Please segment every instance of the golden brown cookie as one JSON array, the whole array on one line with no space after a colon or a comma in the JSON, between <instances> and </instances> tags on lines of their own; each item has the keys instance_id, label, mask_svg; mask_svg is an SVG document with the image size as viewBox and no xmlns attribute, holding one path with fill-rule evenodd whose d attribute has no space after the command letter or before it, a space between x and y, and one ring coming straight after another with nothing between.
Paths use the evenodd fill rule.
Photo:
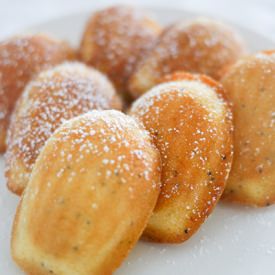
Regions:
<instances>
[{"instance_id":1,"label":"golden brown cookie","mask_svg":"<svg viewBox=\"0 0 275 275\"><path fill-rule=\"evenodd\" d=\"M226 200L254 206L267 206L275 202L275 77L275 51L261 52L243 59L233 66L222 81L229 99L233 103L234 121L235 128L234 139L234 145L235 149L232 169L228 181L223 197Z\"/></svg>"},{"instance_id":2,"label":"golden brown cookie","mask_svg":"<svg viewBox=\"0 0 275 275\"><path fill-rule=\"evenodd\" d=\"M12 255L17 264L28 274L57 274L84 275L91 274L95 275L110 274L120 265L140 236L153 210L159 193L160 182L160 162L158 150L152 145L148 132L132 118L117 111L94 111L65 122L47 142L35 164L31 178L18 208L12 234Z\"/></svg>"},{"instance_id":3,"label":"golden brown cookie","mask_svg":"<svg viewBox=\"0 0 275 275\"><path fill-rule=\"evenodd\" d=\"M35 35L16 36L0 43L0 152L4 152L6 147L5 143L6 133L8 126L11 113L18 98L22 92L26 84L39 72L54 65L58 64L66 60L73 59L75 54L68 44L62 41L57 40L43 34L37 34Z\"/></svg>"},{"instance_id":4,"label":"golden brown cookie","mask_svg":"<svg viewBox=\"0 0 275 275\"><path fill-rule=\"evenodd\" d=\"M167 27L160 36L155 46L141 62L132 76L129 81L129 88L133 96L137 98L158 83L164 75L181 70L194 73L199 73L208 75L218 80L222 77L228 68L245 52L243 43L241 39L235 32L227 26L209 19L201 19L185 22L179 22Z\"/></svg>"},{"instance_id":5,"label":"golden brown cookie","mask_svg":"<svg viewBox=\"0 0 275 275\"><path fill-rule=\"evenodd\" d=\"M113 82L118 91L127 99L129 99L127 92L127 82L129 77L133 72L137 63L145 53L151 47L160 31L160 26L141 10L128 6L115 6L104 9L93 14L87 24L82 40L80 48L80 56L83 61L95 67L106 74Z\"/></svg>"},{"instance_id":6,"label":"golden brown cookie","mask_svg":"<svg viewBox=\"0 0 275 275\"><path fill-rule=\"evenodd\" d=\"M121 102L112 85L105 76L99 72L80 63L64 63L53 68L42 72L32 81L28 84L17 104L14 111L9 130L8 139L8 146L6 156L6 174L8 186L11 191L17 194L21 194L28 182L35 161L46 141L52 134L64 121L94 109L121 109Z\"/></svg>"},{"instance_id":7,"label":"golden brown cookie","mask_svg":"<svg viewBox=\"0 0 275 275\"><path fill-rule=\"evenodd\" d=\"M222 193L230 170L233 152L232 141L232 118L230 109L224 99L224 92L222 86L207 76L195 75L184 73L178 73L165 78L166 83L156 86L136 101L129 113L144 123L146 129L151 133L154 143L160 152L162 161L161 192L154 212L150 219L144 235L153 241L175 243L185 241L195 233L214 208Z\"/></svg>"}]
</instances>

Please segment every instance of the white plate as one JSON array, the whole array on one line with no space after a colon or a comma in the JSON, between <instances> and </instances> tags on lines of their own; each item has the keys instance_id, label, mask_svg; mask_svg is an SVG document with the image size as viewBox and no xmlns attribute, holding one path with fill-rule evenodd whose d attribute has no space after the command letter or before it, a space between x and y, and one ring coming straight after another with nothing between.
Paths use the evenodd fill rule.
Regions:
<instances>
[{"instance_id":1,"label":"white plate","mask_svg":"<svg viewBox=\"0 0 275 275\"><path fill-rule=\"evenodd\" d=\"M132 274L141 275L151 275L155 274L162 275L170 274L177 275L210 275L214 274L227 275L260 275L275 275L275 206L259 209L253 209L229 205L220 203L214 212L197 233L188 241L179 245L163 245L143 242L139 242L116 274L121 275ZM12 221L18 201L17 197L7 191L4 176L3 158L0 159L0 275L18 275L23 274L12 261L9 247ZM36 32L47 32L70 41L73 45L77 46L83 30L84 25L91 11L59 18L33 27L27 31ZM274 43L261 35L235 25L241 33L252 51L271 48L275 48ZM177 20L193 17L199 15L179 10L152 8L148 9L164 24Z\"/></svg>"}]
</instances>

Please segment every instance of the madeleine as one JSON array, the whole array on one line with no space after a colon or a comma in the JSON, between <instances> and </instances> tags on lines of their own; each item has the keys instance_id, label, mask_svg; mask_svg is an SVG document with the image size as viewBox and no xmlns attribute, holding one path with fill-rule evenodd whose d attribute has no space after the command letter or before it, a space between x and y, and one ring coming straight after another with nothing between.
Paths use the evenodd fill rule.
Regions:
<instances>
[{"instance_id":1,"label":"madeleine","mask_svg":"<svg viewBox=\"0 0 275 275\"><path fill-rule=\"evenodd\" d=\"M130 99L127 87L128 79L135 69L138 62L153 45L160 31L160 26L143 11L139 9L128 6L115 6L104 9L93 14L86 26L82 39L80 50L80 56L83 61L93 66L106 74L113 82L119 93L123 95L126 100Z\"/></svg>"},{"instance_id":2,"label":"madeleine","mask_svg":"<svg viewBox=\"0 0 275 275\"><path fill-rule=\"evenodd\" d=\"M228 181L223 197L226 200L254 206L267 206L275 202L275 77L275 51L264 51L248 57L241 60L234 66L230 70L222 80L222 82L226 90L227 96L233 105L235 131L234 136L234 145L235 149L232 169Z\"/></svg>"},{"instance_id":3,"label":"madeleine","mask_svg":"<svg viewBox=\"0 0 275 275\"><path fill-rule=\"evenodd\" d=\"M36 74L43 70L63 62L74 58L75 54L66 42L60 41L43 34L16 36L0 43L0 152L4 152L6 148L6 136L11 114L18 98L20 96L26 85Z\"/></svg>"},{"instance_id":4,"label":"madeleine","mask_svg":"<svg viewBox=\"0 0 275 275\"><path fill-rule=\"evenodd\" d=\"M231 165L233 152L232 141L232 119L231 112L224 98L224 92L222 86L208 77L199 75L193 75L185 73L178 73L164 78L166 82L155 87L136 101L130 110L130 114L140 120L151 134L155 145L160 151L162 164L161 191L156 207L150 219L144 234L149 239L160 242L176 243L185 241L195 233L215 207L224 189Z\"/></svg>"},{"instance_id":5,"label":"madeleine","mask_svg":"<svg viewBox=\"0 0 275 275\"><path fill-rule=\"evenodd\" d=\"M178 71L184 71L205 74L217 80L221 78L231 65L235 63L245 52L242 40L235 31L223 24L209 19L198 19L193 21L179 22L167 27L160 36L155 46L141 61L139 65L129 81L129 89L134 97L137 98L158 83L164 75Z\"/></svg>"},{"instance_id":6,"label":"madeleine","mask_svg":"<svg viewBox=\"0 0 275 275\"><path fill-rule=\"evenodd\" d=\"M121 109L121 102L109 80L99 72L80 63L65 63L58 66L40 73L34 80L29 83L18 102L15 108L11 123L9 128L8 141L8 146L6 154L6 173L8 188L13 192L17 194L21 194L28 183L33 166L42 148L47 140L60 125L66 120L95 109Z\"/></svg>"},{"instance_id":7,"label":"madeleine","mask_svg":"<svg viewBox=\"0 0 275 275\"><path fill-rule=\"evenodd\" d=\"M94 111L65 122L47 142L35 164L30 181L19 205L14 223L12 237L12 255L17 264L28 274L68 274L72 275L103 274L112 274L129 252L140 236L154 208L159 193L160 181L160 173L159 169L160 161L158 152L151 142L149 134L132 118L117 111Z\"/></svg>"}]
</instances>

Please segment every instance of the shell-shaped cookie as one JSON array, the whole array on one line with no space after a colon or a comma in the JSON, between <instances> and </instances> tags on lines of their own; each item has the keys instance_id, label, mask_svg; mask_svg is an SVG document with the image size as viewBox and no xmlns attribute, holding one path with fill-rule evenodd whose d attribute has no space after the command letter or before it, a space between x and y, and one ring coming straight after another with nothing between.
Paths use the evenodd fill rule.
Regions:
<instances>
[{"instance_id":1,"label":"shell-shaped cookie","mask_svg":"<svg viewBox=\"0 0 275 275\"><path fill-rule=\"evenodd\" d=\"M159 192L160 173L159 168L160 162L158 150L152 145L149 133L142 128L134 119L117 111L91 111L93 112L72 119L61 126L47 142L35 164L30 181L25 191L18 209L14 223L12 237L12 255L17 264L28 274L47 274L94 275L111 274L121 263L140 236L154 208Z\"/></svg>"},{"instance_id":2,"label":"shell-shaped cookie","mask_svg":"<svg viewBox=\"0 0 275 275\"><path fill-rule=\"evenodd\" d=\"M181 70L194 73L199 73L208 75L219 81L226 71L244 52L244 46L242 40L232 29L225 25L209 19L200 18L193 21L179 22L167 27L160 36L155 46L141 62L132 76L129 81L129 88L133 96L137 97L141 95L158 83L163 76L170 73Z\"/></svg>"},{"instance_id":3,"label":"shell-shaped cookie","mask_svg":"<svg viewBox=\"0 0 275 275\"><path fill-rule=\"evenodd\" d=\"M227 75L223 78L222 82L226 90L227 96L233 105L234 121L235 130L234 135L234 156L233 165L223 197L226 200L256 206L267 206L275 203L275 51L261 52L243 59L230 69Z\"/></svg>"},{"instance_id":4,"label":"shell-shaped cookie","mask_svg":"<svg viewBox=\"0 0 275 275\"><path fill-rule=\"evenodd\" d=\"M80 63L65 63L40 73L35 79L28 84L17 104L10 124L8 138L8 146L6 154L6 175L9 189L17 194L21 194L28 182L31 171L35 161L46 141L52 134L64 121L94 109L121 109L121 103L112 85L105 76L99 72Z\"/></svg>"},{"instance_id":5,"label":"shell-shaped cookie","mask_svg":"<svg viewBox=\"0 0 275 275\"><path fill-rule=\"evenodd\" d=\"M137 63L152 46L156 39L160 31L160 26L143 11L139 9L128 6L122 6L118 5L104 9L93 14L87 24L84 32L80 49L80 56L83 61L95 67L106 74L113 82L118 91L127 99L130 99L127 90L127 82L129 77L135 69Z\"/></svg>"},{"instance_id":6,"label":"shell-shaped cookie","mask_svg":"<svg viewBox=\"0 0 275 275\"><path fill-rule=\"evenodd\" d=\"M155 145L160 151L162 163L161 192L156 207L145 231L145 236L155 241L164 242L181 242L186 240L194 234L214 208L222 193L230 170L233 152L232 143L232 118L230 109L224 99L223 87L209 77L184 73L178 73L165 78L166 83L160 84L138 99L133 105L130 114L139 119L151 134Z\"/></svg>"},{"instance_id":7,"label":"shell-shaped cookie","mask_svg":"<svg viewBox=\"0 0 275 275\"><path fill-rule=\"evenodd\" d=\"M27 83L39 72L54 65L58 64L67 60L73 59L75 54L71 48L65 42L54 39L53 38L43 34L16 36L0 43L0 152L4 152L6 147L5 142L7 130L11 113L17 100Z\"/></svg>"}]
</instances>

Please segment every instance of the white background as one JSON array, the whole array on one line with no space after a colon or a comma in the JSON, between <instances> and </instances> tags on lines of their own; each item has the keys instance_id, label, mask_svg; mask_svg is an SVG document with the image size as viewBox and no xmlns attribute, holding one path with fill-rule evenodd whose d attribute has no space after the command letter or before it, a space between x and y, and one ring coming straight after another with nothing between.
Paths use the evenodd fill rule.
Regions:
<instances>
[{"instance_id":1,"label":"white background","mask_svg":"<svg viewBox=\"0 0 275 275\"><path fill-rule=\"evenodd\" d=\"M67 15L75 12L86 11L95 6L101 6L119 3L128 3L137 5L171 7L181 7L187 10L195 11L203 14L207 14L226 19L255 30L275 39L275 0L187 0L140 0L142 1L132 0L111 1L105 0L0 0L0 38L13 34L33 24L63 15Z\"/></svg>"}]
</instances>

